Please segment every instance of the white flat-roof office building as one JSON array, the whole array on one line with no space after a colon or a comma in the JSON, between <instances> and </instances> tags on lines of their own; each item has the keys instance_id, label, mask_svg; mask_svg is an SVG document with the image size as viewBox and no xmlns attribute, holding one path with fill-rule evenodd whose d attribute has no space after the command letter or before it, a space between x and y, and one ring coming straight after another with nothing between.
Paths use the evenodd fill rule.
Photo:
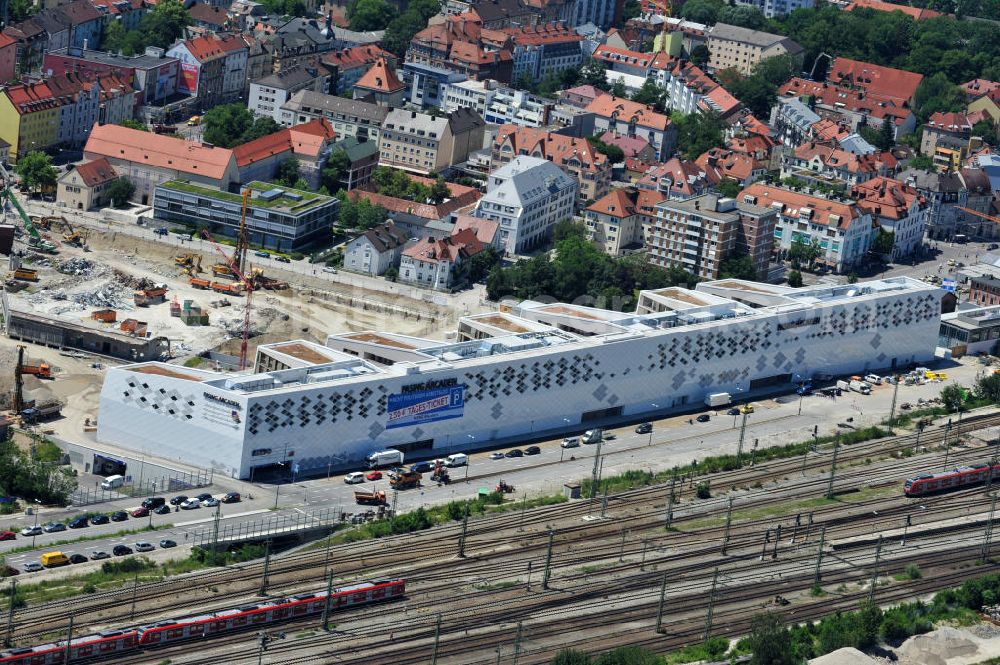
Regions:
<instances>
[{"instance_id":1,"label":"white flat-roof office building","mask_svg":"<svg viewBox=\"0 0 1000 665\"><path fill-rule=\"evenodd\" d=\"M284 464L302 474L356 466L371 451L398 447L412 458L484 447L548 432L573 431L697 407L708 393L764 390L814 373L851 374L932 360L940 326L940 290L923 282L901 277L849 285L793 289L736 280L701 283L696 290L673 288L642 292L636 314L557 303L523 302L506 311L463 317L455 341L445 342L371 331L329 335L325 346L301 340L259 346L253 373L233 375L152 362L109 369L101 394L98 440L175 457L246 478L253 468Z\"/></svg>"}]
</instances>

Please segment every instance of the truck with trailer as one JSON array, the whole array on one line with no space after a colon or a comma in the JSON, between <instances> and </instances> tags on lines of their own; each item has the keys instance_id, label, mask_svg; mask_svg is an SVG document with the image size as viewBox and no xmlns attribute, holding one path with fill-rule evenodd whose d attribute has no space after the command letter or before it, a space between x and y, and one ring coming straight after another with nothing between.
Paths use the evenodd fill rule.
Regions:
<instances>
[{"instance_id":1,"label":"truck with trailer","mask_svg":"<svg viewBox=\"0 0 1000 665\"><path fill-rule=\"evenodd\" d=\"M706 406L715 408L729 405L732 401L730 393L722 392L724 393L714 393L706 396L705 401Z\"/></svg>"},{"instance_id":2,"label":"truck with trailer","mask_svg":"<svg viewBox=\"0 0 1000 665\"><path fill-rule=\"evenodd\" d=\"M366 460L369 468L374 469L384 467L401 466L404 460L404 456L402 452L394 449L374 452L367 456Z\"/></svg>"},{"instance_id":3,"label":"truck with trailer","mask_svg":"<svg viewBox=\"0 0 1000 665\"><path fill-rule=\"evenodd\" d=\"M57 401L49 401L26 408L19 413L24 422L33 423L43 419L58 415L61 411L62 404Z\"/></svg>"}]
</instances>

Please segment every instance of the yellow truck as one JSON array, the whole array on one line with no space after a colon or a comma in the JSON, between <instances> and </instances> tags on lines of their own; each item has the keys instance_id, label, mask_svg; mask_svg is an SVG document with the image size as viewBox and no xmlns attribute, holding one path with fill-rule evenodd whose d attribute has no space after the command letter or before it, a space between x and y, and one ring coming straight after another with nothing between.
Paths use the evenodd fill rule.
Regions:
<instances>
[{"instance_id":1,"label":"yellow truck","mask_svg":"<svg viewBox=\"0 0 1000 665\"><path fill-rule=\"evenodd\" d=\"M48 552L41 555L41 563L44 567L49 568L67 565L70 563L69 557L63 553L58 551Z\"/></svg>"}]
</instances>

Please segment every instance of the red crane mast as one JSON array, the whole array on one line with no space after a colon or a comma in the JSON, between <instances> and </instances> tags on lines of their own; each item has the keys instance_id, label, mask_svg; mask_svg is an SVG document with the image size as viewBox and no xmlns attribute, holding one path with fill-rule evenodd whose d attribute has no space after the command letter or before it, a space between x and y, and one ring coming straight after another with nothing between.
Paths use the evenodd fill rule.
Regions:
<instances>
[{"instance_id":1,"label":"red crane mast","mask_svg":"<svg viewBox=\"0 0 1000 665\"><path fill-rule=\"evenodd\" d=\"M203 237L209 241L228 266L243 285L246 291L246 298L244 312L244 320L240 352L240 371L246 368L249 333L251 324L252 298L254 288L251 280L247 278L241 270L216 242L209 232L203 228L202 233Z\"/></svg>"}]
</instances>

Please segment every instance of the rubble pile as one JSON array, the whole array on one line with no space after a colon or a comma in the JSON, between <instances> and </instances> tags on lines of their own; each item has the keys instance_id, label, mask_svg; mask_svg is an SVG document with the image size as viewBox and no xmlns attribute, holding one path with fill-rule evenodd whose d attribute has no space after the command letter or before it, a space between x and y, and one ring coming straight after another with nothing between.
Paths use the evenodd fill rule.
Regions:
<instances>
[{"instance_id":1,"label":"rubble pile","mask_svg":"<svg viewBox=\"0 0 1000 665\"><path fill-rule=\"evenodd\" d=\"M133 310L133 290L125 285L118 281L108 281L96 289L72 294L71 299L80 306L80 309L87 308L107 308L119 310Z\"/></svg>"},{"instance_id":2,"label":"rubble pile","mask_svg":"<svg viewBox=\"0 0 1000 665\"><path fill-rule=\"evenodd\" d=\"M65 274L78 276L87 278L91 277L94 267L93 262L83 258L74 257L60 262L56 269L61 273Z\"/></svg>"}]
</instances>

